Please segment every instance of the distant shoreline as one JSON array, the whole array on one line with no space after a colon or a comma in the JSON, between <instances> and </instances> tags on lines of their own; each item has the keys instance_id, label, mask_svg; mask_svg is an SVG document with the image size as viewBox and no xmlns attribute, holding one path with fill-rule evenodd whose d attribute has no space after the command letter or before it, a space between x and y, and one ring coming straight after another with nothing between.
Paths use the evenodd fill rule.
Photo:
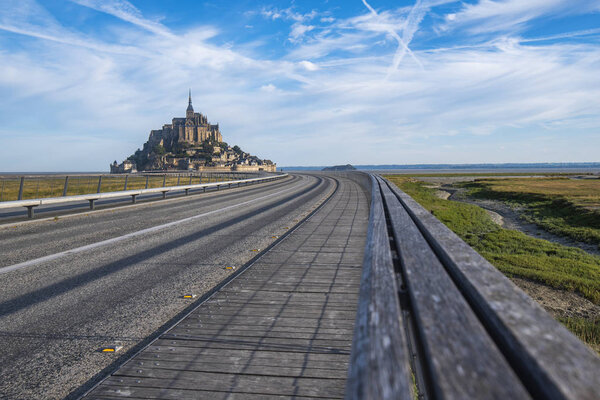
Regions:
<instances>
[{"instance_id":1,"label":"distant shoreline","mask_svg":"<svg viewBox=\"0 0 600 400\"><path fill-rule=\"evenodd\" d=\"M370 171L401 172L406 171L411 172L420 171L424 171L436 173L449 172L455 173L466 172L488 172L492 171L497 172L559 172L562 170L578 173L600 173L600 162L582 162L580 163L494 163L486 164L482 163L472 164L405 164L365 165L352 165L359 170ZM18 172L0 172L0 176L41 175L91 175L108 174L108 171L59 171L49 172L27 171L22 171ZM329 166L324 165L320 166L288 166L278 167L278 170L291 171L313 171L320 170Z\"/></svg>"},{"instance_id":2,"label":"distant shoreline","mask_svg":"<svg viewBox=\"0 0 600 400\"><path fill-rule=\"evenodd\" d=\"M417 171L426 171L438 173L446 171L455 173L460 172L474 172L478 171L483 172L493 171L498 172L557 172L563 170L567 170L571 172L591 172L596 173L600 172L600 162L583 162L581 163L514 163L484 164L480 163L476 164L408 164L364 165L353 165L357 170L374 171L408 171L412 172ZM326 166L284 166L280 168L286 171L301 171L320 170Z\"/></svg>"}]
</instances>

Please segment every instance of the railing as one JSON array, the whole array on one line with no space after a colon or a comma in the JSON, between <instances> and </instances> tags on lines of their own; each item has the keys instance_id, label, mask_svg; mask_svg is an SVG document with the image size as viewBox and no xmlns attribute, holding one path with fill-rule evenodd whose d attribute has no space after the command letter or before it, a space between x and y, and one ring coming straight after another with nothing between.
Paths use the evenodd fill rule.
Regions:
<instances>
[{"instance_id":1,"label":"railing","mask_svg":"<svg viewBox=\"0 0 600 400\"><path fill-rule=\"evenodd\" d=\"M167 175L159 175L163 182L162 186L150 188L146 184L146 188L133 190L127 190L128 179L125 178L124 190L109 192L98 192L89 194L75 195L64 195L61 197L52 197L0 202L0 209L20 207L26 207L29 219L34 217L34 207L45 205L82 201L88 201L90 209L94 209L95 201L103 199L107 199L130 196L133 204L136 202L136 197L144 194L161 193L164 199L169 192L184 191L187 196L190 190L201 189L205 192L209 188L215 188L218 190L222 187L231 188L233 184L238 187L242 185L246 185L270 181L288 176L287 174L271 174L256 178L220 181L218 176L213 175L210 179L216 180L211 183L202 183L194 184L192 180L193 176L186 177L187 184L181 185L181 176L169 177L169 179L177 179L175 186L167 186ZM68 178L65 178L65 190L68 183ZM102 179L100 176L98 185L101 185ZM145 180L148 181L148 175ZM222 174L224 177L227 173Z\"/></svg>"},{"instance_id":2,"label":"railing","mask_svg":"<svg viewBox=\"0 0 600 400\"><path fill-rule=\"evenodd\" d=\"M84 174L64 175L38 175L8 176L0 177L0 202L5 201L23 200L38 198L77 195L96 193L113 192L121 190L145 189L169 186L178 186L182 184L198 184L229 180L246 179L260 176L260 173L244 172L235 172L173 173L113 174L89 175Z\"/></svg>"},{"instance_id":3,"label":"railing","mask_svg":"<svg viewBox=\"0 0 600 400\"><path fill-rule=\"evenodd\" d=\"M346 392L346 399L564 399L597 399L600 392L600 358L548 314L536 303L430 213L392 184L378 176L371 176L371 210L358 310Z\"/></svg>"}]
</instances>

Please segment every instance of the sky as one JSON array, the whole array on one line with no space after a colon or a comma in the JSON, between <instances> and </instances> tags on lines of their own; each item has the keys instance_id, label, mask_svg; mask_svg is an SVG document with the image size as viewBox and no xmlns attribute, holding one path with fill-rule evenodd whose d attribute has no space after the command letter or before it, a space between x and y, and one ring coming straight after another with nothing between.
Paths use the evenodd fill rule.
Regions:
<instances>
[{"instance_id":1,"label":"sky","mask_svg":"<svg viewBox=\"0 0 600 400\"><path fill-rule=\"evenodd\" d=\"M0 15L0 171L105 171L113 160L123 161L147 140L150 131L185 115L188 93L191 88L195 111L207 115L210 123L219 123L225 142L283 166L296 165L545 162L600 162L600 0L330 0L320 1L80 0L1 0Z\"/></svg>"}]
</instances>

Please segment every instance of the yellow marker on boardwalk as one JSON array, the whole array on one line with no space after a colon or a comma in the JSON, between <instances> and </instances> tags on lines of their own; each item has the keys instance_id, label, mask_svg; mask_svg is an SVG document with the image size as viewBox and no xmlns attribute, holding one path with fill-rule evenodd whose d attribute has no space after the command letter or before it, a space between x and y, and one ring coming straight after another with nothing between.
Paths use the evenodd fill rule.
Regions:
<instances>
[{"instance_id":1,"label":"yellow marker on boardwalk","mask_svg":"<svg viewBox=\"0 0 600 400\"><path fill-rule=\"evenodd\" d=\"M225 269L228 270L233 270L237 267L233 266L226 266Z\"/></svg>"},{"instance_id":2,"label":"yellow marker on boardwalk","mask_svg":"<svg viewBox=\"0 0 600 400\"><path fill-rule=\"evenodd\" d=\"M260 250L258 249L253 249L249 251L255 252L258 252Z\"/></svg>"},{"instance_id":3,"label":"yellow marker on boardwalk","mask_svg":"<svg viewBox=\"0 0 600 400\"><path fill-rule=\"evenodd\" d=\"M196 294L184 294L182 297L186 299L188 299L195 298L196 296Z\"/></svg>"},{"instance_id":4,"label":"yellow marker on boardwalk","mask_svg":"<svg viewBox=\"0 0 600 400\"><path fill-rule=\"evenodd\" d=\"M100 349L100 352L105 353L111 353L118 352L124 346L118 345L113 345L115 346L110 346L104 347Z\"/></svg>"}]
</instances>

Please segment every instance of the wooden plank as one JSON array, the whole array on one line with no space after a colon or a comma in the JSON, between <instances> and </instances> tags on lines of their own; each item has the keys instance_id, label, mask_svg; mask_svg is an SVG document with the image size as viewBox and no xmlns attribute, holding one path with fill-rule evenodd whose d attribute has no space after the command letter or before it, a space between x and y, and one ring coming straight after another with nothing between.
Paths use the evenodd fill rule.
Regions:
<instances>
[{"instance_id":1,"label":"wooden plank","mask_svg":"<svg viewBox=\"0 0 600 400\"><path fill-rule=\"evenodd\" d=\"M288 400L291 396L283 396L262 394L240 393L231 393L220 391L202 391L181 389L165 388L153 388L116 385L109 387L102 386L97 389L92 396L85 397L96 400L110 400L127 398L136 400L141 399L180 400L284 400ZM314 400L314 397L306 397L294 396L294 400Z\"/></svg>"},{"instance_id":2,"label":"wooden plank","mask_svg":"<svg viewBox=\"0 0 600 400\"><path fill-rule=\"evenodd\" d=\"M276 356L274 356L274 352L269 350L253 349L244 350L240 349L220 349L202 348L176 347L164 345L153 345L140 354L148 354L155 358L160 358L166 355L173 355L191 357L213 356L234 357L261 359L259 358L270 359L276 358L288 362L292 363L308 361L315 361L326 362L330 360L337 365L338 363L348 361L349 358L347 354L339 353L315 353L317 352L305 353L280 351L276 351ZM136 362L134 359L129 362Z\"/></svg>"},{"instance_id":3,"label":"wooden plank","mask_svg":"<svg viewBox=\"0 0 600 400\"><path fill-rule=\"evenodd\" d=\"M115 375L105 381L108 386L118 386L179 389L202 391L226 391L230 392L294 396L292 395L332 398L337 398L343 396L344 380L326 379L277 377L235 374L225 374L146 369L134 376Z\"/></svg>"},{"instance_id":4,"label":"wooden plank","mask_svg":"<svg viewBox=\"0 0 600 400\"><path fill-rule=\"evenodd\" d=\"M156 342L162 346L194 348L229 349L252 350L262 350L294 352L306 353L311 352L325 354L350 354L350 346L345 347L329 346L320 346L304 344L284 343L271 343L266 341L262 343L249 341L235 340L208 340L204 341L196 340L186 340L160 339Z\"/></svg>"},{"instance_id":5,"label":"wooden plank","mask_svg":"<svg viewBox=\"0 0 600 400\"><path fill-rule=\"evenodd\" d=\"M345 399L413 399L411 374L409 364L409 353L403 332L404 328L400 317L400 310L389 242L382 200L378 186L372 177L372 191L371 206L359 300L351 358L345 395Z\"/></svg>"},{"instance_id":6,"label":"wooden plank","mask_svg":"<svg viewBox=\"0 0 600 400\"><path fill-rule=\"evenodd\" d=\"M231 285L231 289L241 288L249 290L256 289L260 289L264 291L277 292L293 292L316 293L354 293L359 288L359 284L339 284L334 286L322 284L306 284L302 283L294 284L283 284L272 283L267 286L260 284L239 283L237 284Z\"/></svg>"},{"instance_id":7,"label":"wooden plank","mask_svg":"<svg viewBox=\"0 0 600 400\"><path fill-rule=\"evenodd\" d=\"M443 224L406 194L392 184L392 188L437 255L445 265L454 281L525 385L534 397L553 399L597 399L600 391L600 358L578 339L548 314L533 300Z\"/></svg>"},{"instance_id":8,"label":"wooden plank","mask_svg":"<svg viewBox=\"0 0 600 400\"><path fill-rule=\"evenodd\" d=\"M424 347L426 358L420 361L426 364L430 376L429 383L435 397L460 400L474 398L517 399L530 399L529 395L494 343L446 272L443 266L396 197L383 181L381 189L387 208L402 266L406 276L405 284L411 299L412 310L419 332L419 338Z\"/></svg>"},{"instance_id":9,"label":"wooden plank","mask_svg":"<svg viewBox=\"0 0 600 400\"><path fill-rule=\"evenodd\" d=\"M296 366L257 364L250 363L251 360L242 360L226 363L215 361L211 362L203 358L198 360L183 362L179 359L171 360L162 357L160 360L147 361L143 361L123 367L118 374L129 375L129 370L136 369L157 368L175 371L179 371L183 370L191 372L215 373L261 375L266 376L315 378L324 379L324 378L346 380L347 370L324 368L314 368L300 364ZM160 365L155 366L156 362Z\"/></svg>"},{"instance_id":10,"label":"wooden plank","mask_svg":"<svg viewBox=\"0 0 600 400\"><path fill-rule=\"evenodd\" d=\"M328 348L345 349L351 347L351 340L319 339L312 338L307 339L288 337L281 338L264 336L260 337L236 336L204 335L179 334L169 333L160 337L165 340L186 340L186 346L190 346L190 342L208 342L239 343L245 345L275 345L292 346L312 348Z\"/></svg>"},{"instance_id":11,"label":"wooden plank","mask_svg":"<svg viewBox=\"0 0 600 400\"><path fill-rule=\"evenodd\" d=\"M348 320L353 321L357 313L350 311L331 310L323 311L321 313L306 311L297 308L289 309L286 307L280 307L280 309L259 309L261 308L252 309L244 308L240 309L236 309L232 307L220 307L215 310L221 318L226 317L238 316L240 317L244 316L248 317L253 316L265 316L270 315L278 317L300 318L324 320L326 319L343 320ZM204 316L209 316L209 312L205 311L194 316L201 318Z\"/></svg>"},{"instance_id":12,"label":"wooden plank","mask_svg":"<svg viewBox=\"0 0 600 400\"><path fill-rule=\"evenodd\" d=\"M279 332L299 332L303 333L310 332L314 332L316 328L324 332L347 331L353 329L353 326L343 327L336 327L334 328L318 326L302 326L295 330L294 327L287 327L284 325L270 327L261 325L251 325L243 324L249 329L254 330L264 330L268 328L270 332L276 331ZM213 319L216 324L217 321L210 317L210 315L204 318L199 313L192 318L186 320L181 326L188 326L208 328L210 327L202 322L208 322L209 319ZM231 323L231 329L240 329L239 323ZM314 320L319 319L313 316L310 319ZM222 329L220 326L218 329Z\"/></svg>"},{"instance_id":13,"label":"wooden plank","mask_svg":"<svg viewBox=\"0 0 600 400\"><path fill-rule=\"evenodd\" d=\"M201 327L179 326L169 332L171 334L184 335L191 335L198 336L203 335L207 337L232 338L238 337L253 338L260 338L301 339L332 340L352 341L351 331L349 330L334 334L325 333L315 330L312 332L284 332L272 331L269 329L260 330L238 329L227 329L227 327L220 329L210 329Z\"/></svg>"},{"instance_id":14,"label":"wooden plank","mask_svg":"<svg viewBox=\"0 0 600 400\"><path fill-rule=\"evenodd\" d=\"M258 291L252 291L241 288L234 291L230 290L221 291L223 297L228 296L233 299L234 294L236 299L248 299L260 301L275 300L284 300L289 297L291 302L293 300L302 301L322 301L326 299L333 303L349 304L358 302L358 296L356 293L350 294L328 293L315 293L311 294L303 293L291 293L275 292L256 290Z\"/></svg>"},{"instance_id":15,"label":"wooden plank","mask_svg":"<svg viewBox=\"0 0 600 400\"><path fill-rule=\"evenodd\" d=\"M262 308L272 308L281 307L282 301L267 300L263 301L251 300L245 301L235 298L229 298L223 299L222 297L208 303L207 302L207 307L223 305L223 306L236 307L253 308L257 309ZM285 300L286 307L291 308L303 308L308 311L317 310L324 308L328 310L335 310L346 311L355 310L355 304L339 303L335 303L327 301L299 302L300 301Z\"/></svg>"},{"instance_id":16,"label":"wooden plank","mask_svg":"<svg viewBox=\"0 0 600 400\"><path fill-rule=\"evenodd\" d=\"M348 361L336 361L330 358L325 361L317 361L313 360L305 354L300 357L292 358L281 352L274 354L270 351L267 358L263 352L250 352L247 356L243 357L237 354L228 356L222 355L215 355L197 354L193 356L186 353L180 353L162 352L160 353L148 353L140 354L132 364L141 366L148 362L158 361L172 363L180 369L189 363L196 364L210 368L233 368L240 365L256 367L260 367L264 366L278 368L282 367L287 368L303 368L318 371L318 370L335 371L339 374L338 378L345 379L347 374ZM257 353L262 355L259 357L256 356ZM347 354L343 358L348 359ZM154 356L159 354L159 358ZM288 353L297 355L297 353Z\"/></svg>"},{"instance_id":17,"label":"wooden plank","mask_svg":"<svg viewBox=\"0 0 600 400\"><path fill-rule=\"evenodd\" d=\"M229 324L233 323L259 326L263 326L267 325L292 327L301 325L307 327L321 327L334 329L339 328L354 327L354 321L350 320L325 319L320 321L316 319L312 318L264 316L226 316L215 314L211 316L203 316L199 318L195 315L189 317L190 321L198 320L204 323L225 323Z\"/></svg>"}]
</instances>

